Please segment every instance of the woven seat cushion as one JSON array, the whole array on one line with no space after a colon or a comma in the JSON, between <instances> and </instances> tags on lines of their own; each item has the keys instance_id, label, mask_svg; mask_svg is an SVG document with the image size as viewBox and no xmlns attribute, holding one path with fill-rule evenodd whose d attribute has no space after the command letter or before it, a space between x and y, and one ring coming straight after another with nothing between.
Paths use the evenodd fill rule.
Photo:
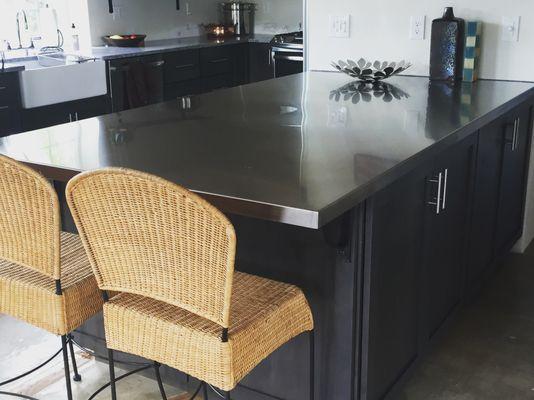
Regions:
<instances>
[{"instance_id":1,"label":"woven seat cushion","mask_svg":"<svg viewBox=\"0 0 534 400\"><path fill-rule=\"evenodd\" d=\"M64 335L74 330L92 316L101 310L103 302L88 259L78 235L61 232L61 282L63 290L63 296L56 295L55 280L34 270L0 259L0 313L7 314L58 335Z\"/></svg>"},{"instance_id":2,"label":"woven seat cushion","mask_svg":"<svg viewBox=\"0 0 534 400\"><path fill-rule=\"evenodd\" d=\"M170 366L226 391L230 390L261 361L279 347L297 335L313 329L313 320L310 308L302 291L294 286L242 273L236 272L234 277L229 334L229 342L223 343L221 339L222 329L219 325L172 305L134 294L121 293L104 305L104 314L107 344L109 348L141 356Z\"/></svg>"}]
</instances>

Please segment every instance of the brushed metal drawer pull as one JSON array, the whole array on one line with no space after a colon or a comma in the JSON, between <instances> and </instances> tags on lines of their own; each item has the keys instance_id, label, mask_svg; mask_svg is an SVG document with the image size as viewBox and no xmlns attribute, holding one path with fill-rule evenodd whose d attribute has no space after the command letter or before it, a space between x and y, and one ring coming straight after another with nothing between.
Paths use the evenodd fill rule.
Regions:
<instances>
[{"instance_id":1,"label":"brushed metal drawer pull","mask_svg":"<svg viewBox=\"0 0 534 400\"><path fill-rule=\"evenodd\" d=\"M225 62L229 60L228 58L222 58L218 59L208 61L211 63L220 63Z\"/></svg>"},{"instance_id":2,"label":"brushed metal drawer pull","mask_svg":"<svg viewBox=\"0 0 534 400\"><path fill-rule=\"evenodd\" d=\"M9 106L5 105L7 106L0 106L0 111L4 110L9 109Z\"/></svg>"},{"instance_id":3,"label":"brushed metal drawer pull","mask_svg":"<svg viewBox=\"0 0 534 400\"><path fill-rule=\"evenodd\" d=\"M178 65L174 67L177 69L184 69L191 68L195 67L195 64L186 64L182 65Z\"/></svg>"},{"instance_id":4,"label":"brushed metal drawer pull","mask_svg":"<svg viewBox=\"0 0 534 400\"><path fill-rule=\"evenodd\" d=\"M442 182L443 174L440 172L437 177L438 178L430 179L429 182L433 183L437 183L438 186L437 191L436 199L435 203L434 201L428 202L429 205L436 206L435 214L440 214L442 204L441 200L441 196Z\"/></svg>"},{"instance_id":5,"label":"brushed metal drawer pull","mask_svg":"<svg viewBox=\"0 0 534 400\"><path fill-rule=\"evenodd\" d=\"M445 210L446 206L447 191L448 175L448 169L445 169L444 174L443 194L442 199L442 210Z\"/></svg>"},{"instance_id":6,"label":"brushed metal drawer pull","mask_svg":"<svg viewBox=\"0 0 534 400\"><path fill-rule=\"evenodd\" d=\"M0 92L1 90L5 90L8 88L5 86L0 86Z\"/></svg>"}]
</instances>

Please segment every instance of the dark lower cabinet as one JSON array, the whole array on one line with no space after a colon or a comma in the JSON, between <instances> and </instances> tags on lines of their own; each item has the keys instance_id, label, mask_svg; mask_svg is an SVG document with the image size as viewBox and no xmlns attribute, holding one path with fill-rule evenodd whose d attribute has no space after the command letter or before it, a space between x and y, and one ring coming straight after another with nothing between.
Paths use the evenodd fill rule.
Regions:
<instances>
[{"instance_id":1,"label":"dark lower cabinet","mask_svg":"<svg viewBox=\"0 0 534 400\"><path fill-rule=\"evenodd\" d=\"M513 111L507 118L504 133L502 168L500 180L500 192L495 241L495 248L497 252L507 251L518 240L522 233L524 202L525 184L528 149L531 130L530 105L525 105Z\"/></svg>"},{"instance_id":2,"label":"dark lower cabinet","mask_svg":"<svg viewBox=\"0 0 534 400\"><path fill-rule=\"evenodd\" d=\"M460 303L464 281L462 273L472 191L476 150L476 135L471 135L432 160L418 168L372 197L368 202L367 208L366 237L370 238L365 254L364 300L362 346L361 400L382 400L404 376L454 309Z\"/></svg>"},{"instance_id":3,"label":"dark lower cabinet","mask_svg":"<svg viewBox=\"0 0 534 400\"><path fill-rule=\"evenodd\" d=\"M0 73L0 137L14 133L19 132L21 128L21 109L18 73Z\"/></svg>"},{"instance_id":4,"label":"dark lower cabinet","mask_svg":"<svg viewBox=\"0 0 534 400\"><path fill-rule=\"evenodd\" d=\"M57 104L48 106L22 110L22 127L23 131L34 130L65 123L72 122L105 114L109 112L109 104L107 96L99 96L99 97Z\"/></svg>"},{"instance_id":5,"label":"dark lower cabinet","mask_svg":"<svg viewBox=\"0 0 534 400\"><path fill-rule=\"evenodd\" d=\"M271 56L271 45L268 43L250 43L249 48L249 78L250 82L256 82L275 78L274 77L274 67Z\"/></svg>"},{"instance_id":6,"label":"dark lower cabinet","mask_svg":"<svg viewBox=\"0 0 534 400\"><path fill-rule=\"evenodd\" d=\"M467 274L469 288L479 287L485 274L499 257L508 251L522 234L525 186L532 127L530 104L525 104L481 129L479 133L473 210L472 215Z\"/></svg>"},{"instance_id":7,"label":"dark lower cabinet","mask_svg":"<svg viewBox=\"0 0 534 400\"><path fill-rule=\"evenodd\" d=\"M366 237L370 238L369 248L365 253L365 281L362 346L361 399L369 400L382 399L385 395L417 358L420 346L419 331L420 309L420 270L422 255L423 232L425 223L425 203L426 173L425 169L418 169L377 194L368 202L367 213L368 217Z\"/></svg>"},{"instance_id":8,"label":"dark lower cabinet","mask_svg":"<svg viewBox=\"0 0 534 400\"><path fill-rule=\"evenodd\" d=\"M442 153L435 161L435 165L431 175L427 177L427 193L425 227L423 244L425 251L422 273L424 290L423 303L426 309L422 317L427 319L423 324L425 331L425 336L424 340L431 339L459 304L463 293L464 282L465 258L468 226L471 204L476 152L476 135L472 135Z\"/></svg>"}]
</instances>

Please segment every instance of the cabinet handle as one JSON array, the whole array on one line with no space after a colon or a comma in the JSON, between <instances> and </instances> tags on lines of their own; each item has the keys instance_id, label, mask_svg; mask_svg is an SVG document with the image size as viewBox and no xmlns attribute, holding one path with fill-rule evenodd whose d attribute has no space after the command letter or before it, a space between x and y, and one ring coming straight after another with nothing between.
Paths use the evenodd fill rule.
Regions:
<instances>
[{"instance_id":1,"label":"cabinet handle","mask_svg":"<svg viewBox=\"0 0 534 400\"><path fill-rule=\"evenodd\" d=\"M75 121L78 121L79 120L78 113L79 112L75 112Z\"/></svg>"},{"instance_id":2,"label":"cabinet handle","mask_svg":"<svg viewBox=\"0 0 534 400\"><path fill-rule=\"evenodd\" d=\"M514 131L514 140L512 145L512 149L513 151L517 150L519 141L519 134L520 122L521 122L520 118L517 118L514 125L515 126Z\"/></svg>"},{"instance_id":3,"label":"cabinet handle","mask_svg":"<svg viewBox=\"0 0 534 400\"><path fill-rule=\"evenodd\" d=\"M69 122L73 122L72 114L70 112L69 115Z\"/></svg>"},{"instance_id":4,"label":"cabinet handle","mask_svg":"<svg viewBox=\"0 0 534 400\"><path fill-rule=\"evenodd\" d=\"M444 174L443 192L442 197L442 210L445 210L446 206L447 191L448 175L448 169L445 169Z\"/></svg>"},{"instance_id":5,"label":"cabinet handle","mask_svg":"<svg viewBox=\"0 0 534 400\"><path fill-rule=\"evenodd\" d=\"M4 86L0 86L0 91L5 90L8 88Z\"/></svg>"},{"instance_id":6,"label":"cabinet handle","mask_svg":"<svg viewBox=\"0 0 534 400\"><path fill-rule=\"evenodd\" d=\"M219 59L211 60L208 62L213 63L220 63L228 61L228 58L221 58Z\"/></svg>"},{"instance_id":7,"label":"cabinet handle","mask_svg":"<svg viewBox=\"0 0 534 400\"><path fill-rule=\"evenodd\" d=\"M436 199L437 200L428 202L428 204L436 207L435 213L439 215L441 210L442 203L441 200L441 195L442 183L443 175L441 171L437 176L437 178L430 179L429 182L433 183L437 183L438 186L437 191Z\"/></svg>"},{"instance_id":8,"label":"cabinet handle","mask_svg":"<svg viewBox=\"0 0 534 400\"><path fill-rule=\"evenodd\" d=\"M174 67L177 69L186 69L195 67L195 64L185 64L183 65L178 65Z\"/></svg>"},{"instance_id":9,"label":"cabinet handle","mask_svg":"<svg viewBox=\"0 0 534 400\"><path fill-rule=\"evenodd\" d=\"M164 59L159 61L155 61L155 62L148 63L149 66L154 67L160 67L164 65L165 63Z\"/></svg>"},{"instance_id":10,"label":"cabinet handle","mask_svg":"<svg viewBox=\"0 0 534 400\"><path fill-rule=\"evenodd\" d=\"M7 106L0 106L0 111L9 109L9 106L5 105Z\"/></svg>"}]
</instances>

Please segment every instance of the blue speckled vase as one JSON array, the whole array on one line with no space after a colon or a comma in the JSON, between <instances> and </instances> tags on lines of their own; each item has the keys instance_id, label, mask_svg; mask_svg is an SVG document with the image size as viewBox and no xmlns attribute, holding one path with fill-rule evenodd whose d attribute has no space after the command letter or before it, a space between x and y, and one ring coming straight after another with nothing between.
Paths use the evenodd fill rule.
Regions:
<instances>
[{"instance_id":1,"label":"blue speckled vase","mask_svg":"<svg viewBox=\"0 0 534 400\"><path fill-rule=\"evenodd\" d=\"M430 76L431 80L451 81L461 80L463 73L463 61L465 26L464 20L455 17L452 6L445 9L443 17L433 21L432 26L430 66Z\"/></svg>"}]
</instances>

